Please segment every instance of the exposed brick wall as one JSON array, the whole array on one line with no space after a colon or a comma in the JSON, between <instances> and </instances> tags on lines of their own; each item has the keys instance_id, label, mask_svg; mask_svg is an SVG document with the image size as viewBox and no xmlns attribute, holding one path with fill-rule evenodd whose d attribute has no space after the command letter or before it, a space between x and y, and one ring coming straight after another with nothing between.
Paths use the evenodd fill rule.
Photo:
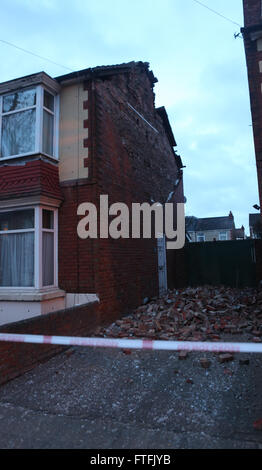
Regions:
<instances>
[{"instance_id":1,"label":"exposed brick wall","mask_svg":"<svg viewBox=\"0 0 262 470\"><path fill-rule=\"evenodd\" d=\"M262 206L262 87L261 89L262 81L262 74L259 68L259 62L262 61L262 51L258 50L257 40L252 40L250 30L242 29L244 39L248 76L251 109L253 126L254 143L255 147L259 195L261 208ZM261 22L261 0L244 0L244 5L245 27L249 27L253 25L256 25Z\"/></svg>"},{"instance_id":2,"label":"exposed brick wall","mask_svg":"<svg viewBox=\"0 0 262 470\"><path fill-rule=\"evenodd\" d=\"M97 183L95 187L97 200L101 194L109 194L109 205L118 202L124 202L131 210L131 204L154 201L164 203L172 190L178 174L178 169L161 119L154 107L154 95L149 78L144 72L135 68L128 74L121 74L113 76L106 80L96 80L95 85L96 119L96 132L94 177ZM106 318L112 311L125 313L141 303L145 297L150 297L158 294L158 269L157 244L155 239L147 240L135 240L130 238L119 240L98 240L95 244L95 270L97 274L97 289L101 302L101 308L102 316ZM159 132L156 132L129 107L128 102ZM183 200L183 186L180 184L177 202Z\"/></svg>"},{"instance_id":3,"label":"exposed brick wall","mask_svg":"<svg viewBox=\"0 0 262 470\"><path fill-rule=\"evenodd\" d=\"M98 302L80 307L57 312L10 324L6 326L0 326L0 333L30 334L68 336L86 336L93 333L98 325L101 323L98 307ZM9 342L0 342L0 384L12 379L35 367L38 364L48 359L67 348L59 346L35 344L28 344Z\"/></svg>"},{"instance_id":4,"label":"exposed brick wall","mask_svg":"<svg viewBox=\"0 0 262 470\"><path fill-rule=\"evenodd\" d=\"M244 16L244 21L245 27L248 27L259 23L262 22L261 13L261 0L243 0Z\"/></svg>"},{"instance_id":5,"label":"exposed brick wall","mask_svg":"<svg viewBox=\"0 0 262 470\"><path fill-rule=\"evenodd\" d=\"M100 195L109 195L109 206L116 202L124 202L131 209L132 202L166 202L168 195L174 188L174 183L178 176L178 170L173 152L163 126L162 120L154 106L154 95L148 73L135 67L128 73L123 73L102 79L93 79L84 83L85 89L89 91L88 100L85 105L89 110L87 123L89 136L87 140L89 176L88 180L70 183L61 185L64 201L60 209L59 222L59 286L68 292L97 293L100 299L99 307L102 320L114 319L118 316L128 312L141 303L145 297L151 297L158 294L158 264L156 240L110 239L80 240L77 235L77 206L84 202L92 202L97 206L99 219L99 205ZM182 181L176 191L175 202L184 202ZM158 131L157 133L129 107L128 102Z\"/></svg>"}]
</instances>

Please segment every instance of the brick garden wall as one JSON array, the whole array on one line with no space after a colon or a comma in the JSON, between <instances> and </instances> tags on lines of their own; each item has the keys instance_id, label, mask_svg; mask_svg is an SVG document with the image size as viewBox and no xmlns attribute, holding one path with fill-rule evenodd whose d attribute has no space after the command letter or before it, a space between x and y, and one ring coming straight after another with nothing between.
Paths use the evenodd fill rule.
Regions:
<instances>
[{"instance_id":1,"label":"brick garden wall","mask_svg":"<svg viewBox=\"0 0 262 470\"><path fill-rule=\"evenodd\" d=\"M98 303L96 302L83 306L40 316L30 319L2 326L0 328L0 333L32 334L66 336L86 336L93 333L97 326L101 324L101 321L98 308ZM64 346L42 345L28 344L8 342L0 342L0 384L4 383L16 377L33 368L40 363L50 358L56 354L66 349Z\"/></svg>"}]
</instances>

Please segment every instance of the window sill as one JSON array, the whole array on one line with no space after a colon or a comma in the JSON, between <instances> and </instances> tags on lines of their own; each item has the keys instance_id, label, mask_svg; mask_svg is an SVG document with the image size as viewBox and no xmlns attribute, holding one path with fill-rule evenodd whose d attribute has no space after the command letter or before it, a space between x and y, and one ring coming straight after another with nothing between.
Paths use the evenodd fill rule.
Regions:
<instances>
[{"instance_id":1,"label":"window sill","mask_svg":"<svg viewBox=\"0 0 262 470\"><path fill-rule=\"evenodd\" d=\"M28 160L26 159L31 158L37 156L42 156L52 161L59 162L59 157L57 156L52 156L47 154L43 152L32 152L30 153L6 157L0 157L0 164L1 162L5 163L4 162L8 163L10 161L17 160L21 161L21 159Z\"/></svg>"},{"instance_id":2,"label":"window sill","mask_svg":"<svg viewBox=\"0 0 262 470\"><path fill-rule=\"evenodd\" d=\"M9 288L11 289L4 288L0 288L0 301L23 301L38 302L60 298L65 297L66 293L58 288L40 289L42 290L33 289L29 289L26 291L25 289L21 289Z\"/></svg>"}]
</instances>

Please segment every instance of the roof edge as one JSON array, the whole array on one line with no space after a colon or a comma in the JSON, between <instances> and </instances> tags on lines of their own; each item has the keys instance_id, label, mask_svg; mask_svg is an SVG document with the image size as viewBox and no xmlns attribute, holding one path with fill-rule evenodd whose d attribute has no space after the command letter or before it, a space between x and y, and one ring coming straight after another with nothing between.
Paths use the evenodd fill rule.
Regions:
<instances>
[{"instance_id":1,"label":"roof edge","mask_svg":"<svg viewBox=\"0 0 262 470\"><path fill-rule=\"evenodd\" d=\"M153 72L149 70L149 63L147 62L137 61L139 62L132 61L132 62L115 65L109 66L99 66L92 68L88 68L63 75L54 78L60 84L67 82L74 82L80 79L88 79L104 77L121 73L128 73L131 69L138 68L142 69L146 72L151 83L152 88L159 80L154 76Z\"/></svg>"}]
</instances>

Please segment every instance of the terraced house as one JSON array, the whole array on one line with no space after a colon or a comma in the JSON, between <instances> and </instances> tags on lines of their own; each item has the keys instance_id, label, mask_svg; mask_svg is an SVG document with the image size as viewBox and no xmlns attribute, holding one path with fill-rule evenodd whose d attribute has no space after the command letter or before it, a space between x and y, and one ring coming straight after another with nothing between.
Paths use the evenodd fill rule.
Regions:
<instances>
[{"instance_id":1,"label":"terraced house","mask_svg":"<svg viewBox=\"0 0 262 470\"><path fill-rule=\"evenodd\" d=\"M77 235L78 216L77 209L82 202L91 202L99 208L99 195L108 195L110 204L121 201L129 206L135 202L175 202L184 202L183 187L183 167L180 156L175 152L176 143L165 108L155 108L154 86L157 81L146 62L132 62L127 64L92 68L54 78L43 72L5 82L0 85L0 324L7 323L87 303L99 298L101 320L106 317L114 317L141 303L145 297L151 297L166 290L166 269L164 244L158 243L156 239L105 239L101 238L82 240Z\"/></svg>"},{"instance_id":2,"label":"terraced house","mask_svg":"<svg viewBox=\"0 0 262 470\"><path fill-rule=\"evenodd\" d=\"M245 235L244 226L237 230L235 227L234 217L231 211L228 216L220 217L199 218L190 216L186 217L186 228L189 240L189 242L201 242L224 241L228 241L238 239L244 239Z\"/></svg>"}]
</instances>

